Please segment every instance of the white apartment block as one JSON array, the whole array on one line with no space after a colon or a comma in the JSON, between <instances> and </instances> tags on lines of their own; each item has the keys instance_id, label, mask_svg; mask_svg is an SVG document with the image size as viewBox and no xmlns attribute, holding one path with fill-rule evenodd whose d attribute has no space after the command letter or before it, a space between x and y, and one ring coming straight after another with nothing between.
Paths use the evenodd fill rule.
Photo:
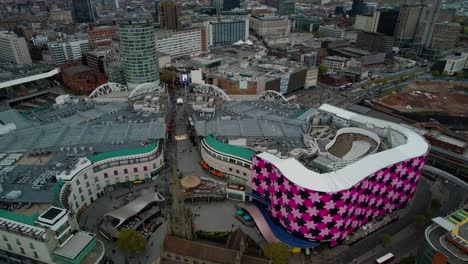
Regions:
<instances>
[{"instance_id":1,"label":"white apartment block","mask_svg":"<svg viewBox=\"0 0 468 264\"><path fill-rule=\"evenodd\" d=\"M345 30L337 27L334 25L325 25L319 27L319 33L323 35L325 37L344 38L345 36Z\"/></svg>"},{"instance_id":2,"label":"white apartment block","mask_svg":"<svg viewBox=\"0 0 468 264\"><path fill-rule=\"evenodd\" d=\"M249 19L249 25L251 30L256 34L263 37L265 36L280 35L289 35L291 26L288 17L266 16L251 16Z\"/></svg>"},{"instance_id":3,"label":"white apartment block","mask_svg":"<svg viewBox=\"0 0 468 264\"><path fill-rule=\"evenodd\" d=\"M202 38L202 29L194 29L192 30L188 30L173 32L175 31L165 31L161 30L156 32L156 39L157 51L168 54L172 57L178 57L186 55L190 55L199 53L203 51L203 47Z\"/></svg>"},{"instance_id":4,"label":"white apartment block","mask_svg":"<svg viewBox=\"0 0 468 264\"><path fill-rule=\"evenodd\" d=\"M331 72L338 73L343 71L346 66L348 59L343 57L335 56L328 56L323 59L322 64L328 67L329 72Z\"/></svg>"},{"instance_id":5,"label":"white apartment block","mask_svg":"<svg viewBox=\"0 0 468 264\"><path fill-rule=\"evenodd\" d=\"M84 258L90 263L96 264L100 263L104 260L105 250L103 244L97 238L95 234L79 230L75 217L70 215L66 209L51 206L44 212L40 215L35 215L29 216L10 211L0 210L0 262L13 263L80 263Z\"/></svg>"},{"instance_id":6,"label":"white apartment block","mask_svg":"<svg viewBox=\"0 0 468 264\"><path fill-rule=\"evenodd\" d=\"M305 86L305 89L308 89L317 85L318 73L318 68L316 67L311 67L313 68L308 68L306 76Z\"/></svg>"},{"instance_id":7,"label":"white apartment block","mask_svg":"<svg viewBox=\"0 0 468 264\"><path fill-rule=\"evenodd\" d=\"M447 71L448 75L453 75L458 72L462 71L463 69L468 68L468 56L462 56L464 55L456 57L455 57L448 59L447 60L444 69L444 71Z\"/></svg>"},{"instance_id":8,"label":"white apartment block","mask_svg":"<svg viewBox=\"0 0 468 264\"><path fill-rule=\"evenodd\" d=\"M89 42L88 39L84 39L80 40L73 40L61 42L54 42L48 44L49 50L52 58L52 62L57 65L61 65L63 64L81 59L84 53L90 50Z\"/></svg>"},{"instance_id":9,"label":"white apartment block","mask_svg":"<svg viewBox=\"0 0 468 264\"><path fill-rule=\"evenodd\" d=\"M23 64L32 64L32 60L24 37L19 37L14 33L6 31L0 31L0 59L13 62L20 65Z\"/></svg>"}]
</instances>

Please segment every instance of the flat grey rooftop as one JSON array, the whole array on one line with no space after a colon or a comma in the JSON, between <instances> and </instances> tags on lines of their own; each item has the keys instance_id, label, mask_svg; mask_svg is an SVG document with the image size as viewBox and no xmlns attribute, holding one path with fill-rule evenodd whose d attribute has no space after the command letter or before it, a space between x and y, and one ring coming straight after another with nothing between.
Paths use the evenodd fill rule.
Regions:
<instances>
[{"instance_id":1,"label":"flat grey rooftop","mask_svg":"<svg viewBox=\"0 0 468 264\"><path fill-rule=\"evenodd\" d=\"M65 257L65 258L72 259L76 258L81 251L96 237L94 234L87 232L83 231L79 231L62 247L58 247L57 249L53 251L53 254Z\"/></svg>"},{"instance_id":2,"label":"flat grey rooftop","mask_svg":"<svg viewBox=\"0 0 468 264\"><path fill-rule=\"evenodd\" d=\"M5 123L15 123L17 127L15 131L0 136L0 182L4 190L0 194L0 202L15 202L48 204L55 201L54 188L56 182L54 176L64 169L76 159L80 157L89 157L100 153L140 147L149 141L165 138L166 127L163 113L154 113L150 114L132 110L126 102L98 103L91 101L79 101L79 102L30 114L26 116L21 115L12 110L0 112L0 120ZM5 196L12 190L19 191L20 195L13 198ZM12 157L23 155L11 163Z\"/></svg>"}]
</instances>

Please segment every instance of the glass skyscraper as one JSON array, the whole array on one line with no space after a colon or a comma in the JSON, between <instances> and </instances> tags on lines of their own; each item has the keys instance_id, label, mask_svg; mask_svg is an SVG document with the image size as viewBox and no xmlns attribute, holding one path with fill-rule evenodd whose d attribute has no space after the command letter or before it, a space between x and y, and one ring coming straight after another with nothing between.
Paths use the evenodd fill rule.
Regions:
<instances>
[{"instance_id":1,"label":"glass skyscraper","mask_svg":"<svg viewBox=\"0 0 468 264\"><path fill-rule=\"evenodd\" d=\"M94 7L91 3L91 0L73 0L72 2L74 18L76 23L85 23L94 22L96 16L95 12Z\"/></svg>"},{"instance_id":2,"label":"glass skyscraper","mask_svg":"<svg viewBox=\"0 0 468 264\"><path fill-rule=\"evenodd\" d=\"M127 85L131 90L140 84L153 82L159 85L159 68L157 54L156 55L155 31L152 18L150 17L142 17L134 13L132 16L119 20L118 32L119 34L124 63L124 69Z\"/></svg>"}]
</instances>

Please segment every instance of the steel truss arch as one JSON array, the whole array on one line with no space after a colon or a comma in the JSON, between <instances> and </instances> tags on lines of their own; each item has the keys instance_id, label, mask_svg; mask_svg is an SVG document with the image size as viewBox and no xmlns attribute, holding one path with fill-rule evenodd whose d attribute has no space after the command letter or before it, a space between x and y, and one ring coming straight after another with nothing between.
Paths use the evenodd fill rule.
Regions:
<instances>
[{"instance_id":1,"label":"steel truss arch","mask_svg":"<svg viewBox=\"0 0 468 264\"><path fill-rule=\"evenodd\" d=\"M129 99L139 95L145 94L151 92L158 92L163 93L165 92L166 84L161 82L161 83L158 84L154 82L148 82L150 83L145 83L137 85L130 93L128 97Z\"/></svg>"},{"instance_id":2,"label":"steel truss arch","mask_svg":"<svg viewBox=\"0 0 468 264\"><path fill-rule=\"evenodd\" d=\"M91 93L89 97L94 98L102 96L113 92L120 91L128 91L128 87L122 84L109 82L99 86Z\"/></svg>"},{"instance_id":3,"label":"steel truss arch","mask_svg":"<svg viewBox=\"0 0 468 264\"><path fill-rule=\"evenodd\" d=\"M273 90L267 90L259 94L259 100L266 101L281 101L285 103L289 103L288 99L278 92Z\"/></svg>"},{"instance_id":4,"label":"steel truss arch","mask_svg":"<svg viewBox=\"0 0 468 264\"><path fill-rule=\"evenodd\" d=\"M192 90L196 93L204 94L208 94L219 97L226 101L232 101L232 99L220 88L214 85L208 84L204 84L196 87Z\"/></svg>"}]
</instances>

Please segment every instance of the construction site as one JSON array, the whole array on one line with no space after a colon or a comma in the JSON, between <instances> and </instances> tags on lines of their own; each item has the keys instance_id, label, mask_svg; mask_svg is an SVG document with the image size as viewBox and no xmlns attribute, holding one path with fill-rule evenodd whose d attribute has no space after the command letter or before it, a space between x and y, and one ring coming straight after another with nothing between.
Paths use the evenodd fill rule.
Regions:
<instances>
[{"instance_id":1,"label":"construction site","mask_svg":"<svg viewBox=\"0 0 468 264\"><path fill-rule=\"evenodd\" d=\"M430 81L416 80L397 93L393 93L388 95L371 101L377 109L387 112L404 115L404 116L421 121L420 119L434 118L443 123L446 118L464 119L468 117L468 82L442 81Z\"/></svg>"}]
</instances>

